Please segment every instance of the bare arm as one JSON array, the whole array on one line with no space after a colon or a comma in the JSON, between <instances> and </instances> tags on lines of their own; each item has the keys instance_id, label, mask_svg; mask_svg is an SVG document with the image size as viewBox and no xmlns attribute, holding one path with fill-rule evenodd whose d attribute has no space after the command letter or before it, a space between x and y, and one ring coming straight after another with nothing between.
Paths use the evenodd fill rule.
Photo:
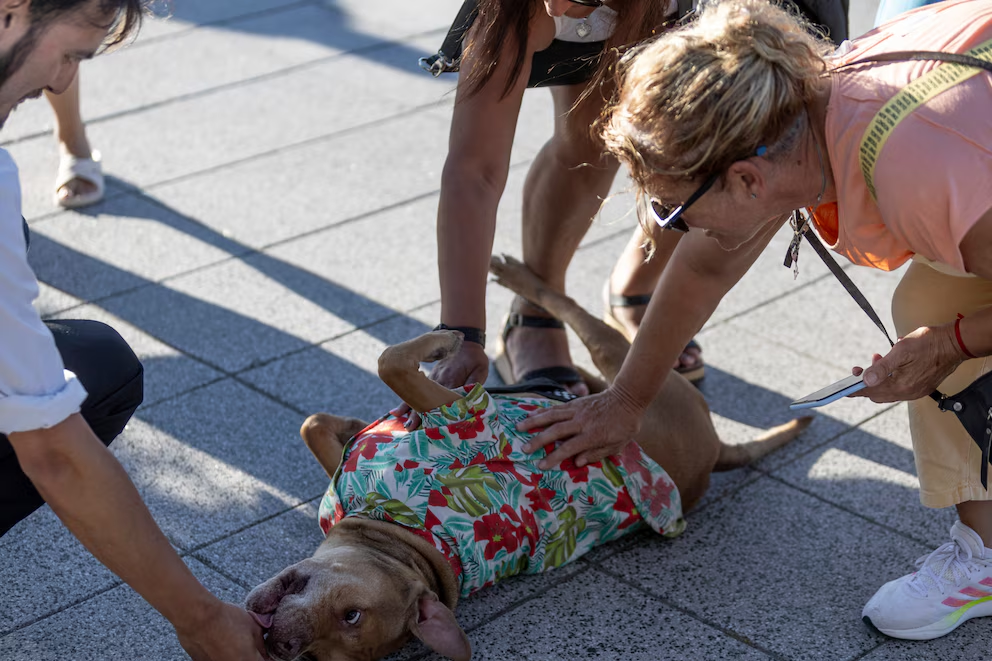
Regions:
<instances>
[{"instance_id":1,"label":"bare arm","mask_svg":"<svg viewBox=\"0 0 992 661\"><path fill-rule=\"evenodd\" d=\"M547 426L531 441L528 452L557 441L563 443L541 462L542 469L556 465L566 458L578 455L576 463L580 466L618 452L637 434L644 411L657 394L686 341L704 324L724 296L739 280L753 263L785 219L775 221L747 243L734 251L725 251L701 233L691 232L681 239L655 290L636 338L614 383L605 392L532 414L518 427L524 431Z\"/></svg>"},{"instance_id":2,"label":"bare arm","mask_svg":"<svg viewBox=\"0 0 992 661\"><path fill-rule=\"evenodd\" d=\"M516 54L516 42L508 41L491 77L485 86L470 97L465 82L476 67L487 67L490 63L476 61L469 46L463 59L449 139L449 152L443 169L437 224L438 258L441 298L441 321L448 326L486 328L485 298L488 267L494 239L497 208L507 180L512 146L522 99L530 73L532 54L548 45L553 37L553 23L544 12L537 12L532 24L523 66L507 94L503 92L512 73L512 63ZM483 347L467 341L460 351L435 365L431 378L446 386L454 387L487 380L489 363ZM478 37L478 22L469 35L469 41Z\"/></svg>"},{"instance_id":3,"label":"bare arm","mask_svg":"<svg viewBox=\"0 0 992 661\"><path fill-rule=\"evenodd\" d=\"M864 370L864 381L870 386L857 394L879 402L907 401L927 396L968 357L962 350L957 340L953 322L939 326L919 328L899 339L896 344L885 356L875 355L871 366ZM959 246L967 271L992 282L992 210L990 208L963 238ZM992 356L992 308L987 308L962 318L959 325L962 343L974 357ZM859 366L851 370L856 374L862 372Z\"/></svg>"},{"instance_id":4,"label":"bare arm","mask_svg":"<svg viewBox=\"0 0 992 661\"><path fill-rule=\"evenodd\" d=\"M69 530L102 562L143 597L172 623L183 646L195 661L262 659L261 630L244 610L219 601L199 583L159 529L122 467L95 435L78 413L52 428L10 434L9 438L22 469Z\"/></svg>"},{"instance_id":5,"label":"bare arm","mask_svg":"<svg viewBox=\"0 0 992 661\"><path fill-rule=\"evenodd\" d=\"M649 304L630 353L613 385L643 411L654 398L667 375L665 367L674 364L686 343L705 324L728 291L740 280L764 249L785 220L773 223L747 243L735 251L726 251L699 232L691 232L682 239L660 279L651 302L658 298L659 304Z\"/></svg>"}]
</instances>

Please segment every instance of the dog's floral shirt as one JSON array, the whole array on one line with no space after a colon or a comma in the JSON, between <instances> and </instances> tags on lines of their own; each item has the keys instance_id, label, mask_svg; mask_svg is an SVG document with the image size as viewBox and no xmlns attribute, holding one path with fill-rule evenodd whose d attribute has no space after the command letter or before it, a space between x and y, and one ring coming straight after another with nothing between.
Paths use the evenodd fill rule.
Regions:
<instances>
[{"instance_id":1,"label":"dog's floral shirt","mask_svg":"<svg viewBox=\"0 0 992 661\"><path fill-rule=\"evenodd\" d=\"M401 524L431 542L450 561L464 596L514 574L540 572L569 563L599 544L619 538L646 525L671 538L685 529L678 490L668 474L632 441L621 454L580 468L568 459L557 469L542 471L536 465L547 453L545 448L529 455L520 449L533 434L518 432L514 426L531 412L556 403L548 399L490 394L477 384L461 399L422 415L423 427L410 433L403 426L404 420L388 414L349 440L338 469L320 505L320 524L325 534L344 517L359 516Z\"/></svg>"}]
</instances>

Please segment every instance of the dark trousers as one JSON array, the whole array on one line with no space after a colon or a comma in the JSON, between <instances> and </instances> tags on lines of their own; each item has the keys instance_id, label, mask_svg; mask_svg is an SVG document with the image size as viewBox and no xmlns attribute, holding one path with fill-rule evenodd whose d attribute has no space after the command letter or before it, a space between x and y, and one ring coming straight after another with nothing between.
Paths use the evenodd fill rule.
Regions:
<instances>
[{"instance_id":1,"label":"dark trousers","mask_svg":"<svg viewBox=\"0 0 992 661\"><path fill-rule=\"evenodd\" d=\"M82 405L80 413L103 443L108 446L122 431L143 398L143 367L129 346L117 332L105 324L87 320L59 320L46 322L67 369L74 372L89 394ZM15 524L40 507L45 502L22 470L7 437L0 435L0 535L4 534Z\"/></svg>"}]
</instances>

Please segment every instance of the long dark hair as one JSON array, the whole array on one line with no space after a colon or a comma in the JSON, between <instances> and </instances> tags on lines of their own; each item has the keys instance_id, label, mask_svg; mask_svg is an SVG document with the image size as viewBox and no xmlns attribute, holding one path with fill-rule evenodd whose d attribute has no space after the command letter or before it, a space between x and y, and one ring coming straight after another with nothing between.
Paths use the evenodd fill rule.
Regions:
<instances>
[{"instance_id":1,"label":"long dark hair","mask_svg":"<svg viewBox=\"0 0 992 661\"><path fill-rule=\"evenodd\" d=\"M530 22L537 11L541 11L542 0L479 0L476 22L479 36L466 46L478 64L469 74L467 91L470 98L492 80L498 59L506 43L512 43L516 50L510 77L503 84L503 97L510 92L521 72L526 57ZM593 92L608 84L610 89L602 90L600 102L612 97L612 72L626 49L655 34L668 23L673 23L676 17L666 13L669 3L665 0L618 0L610 6L618 13L614 33L607 41L598 67L580 99L580 103L595 96Z\"/></svg>"},{"instance_id":2,"label":"long dark hair","mask_svg":"<svg viewBox=\"0 0 992 661\"><path fill-rule=\"evenodd\" d=\"M95 8L101 15L114 17L109 25L99 25L110 30L103 46L109 49L120 44L136 33L140 26L143 13L151 6L154 0L98 0ZM83 10L88 0L31 0L29 7L32 23L37 26L44 26L50 21L71 12Z\"/></svg>"}]
</instances>

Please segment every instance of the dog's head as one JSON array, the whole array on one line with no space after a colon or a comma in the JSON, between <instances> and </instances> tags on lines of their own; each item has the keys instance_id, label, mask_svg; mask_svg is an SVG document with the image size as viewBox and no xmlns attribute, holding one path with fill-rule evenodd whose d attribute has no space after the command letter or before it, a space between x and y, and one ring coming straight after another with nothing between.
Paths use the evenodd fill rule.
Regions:
<instances>
[{"instance_id":1,"label":"dog's head","mask_svg":"<svg viewBox=\"0 0 992 661\"><path fill-rule=\"evenodd\" d=\"M402 647L413 635L440 654L459 661L467 661L471 655L469 642L450 611L424 583L415 571L386 555L359 548L322 545L313 557L291 566L253 590L246 599L246 607L266 630L266 645L270 656L280 661L303 659L314 661L368 661L380 658Z\"/></svg>"}]
</instances>

